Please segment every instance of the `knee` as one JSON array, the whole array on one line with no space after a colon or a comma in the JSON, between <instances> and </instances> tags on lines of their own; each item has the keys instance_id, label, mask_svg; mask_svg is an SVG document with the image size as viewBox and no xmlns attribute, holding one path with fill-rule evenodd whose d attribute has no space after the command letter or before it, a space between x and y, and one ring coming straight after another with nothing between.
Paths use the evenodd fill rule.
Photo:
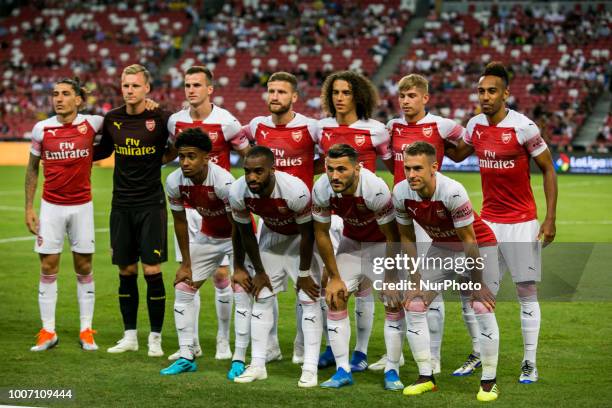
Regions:
<instances>
[{"instance_id":1,"label":"knee","mask_svg":"<svg viewBox=\"0 0 612 408\"><path fill-rule=\"evenodd\" d=\"M91 273L92 269L92 263L91 256L87 256L89 257L80 257L79 259L75 259L75 272L80 275L88 275Z\"/></svg>"},{"instance_id":2,"label":"knee","mask_svg":"<svg viewBox=\"0 0 612 408\"><path fill-rule=\"evenodd\" d=\"M302 290L300 289L298 292L298 301L300 305L307 305L318 304L318 299L314 300L309 296Z\"/></svg>"},{"instance_id":3,"label":"knee","mask_svg":"<svg viewBox=\"0 0 612 408\"><path fill-rule=\"evenodd\" d=\"M41 273L44 275L55 275L58 273L59 267L59 259L55 259L55 257L45 257L41 259Z\"/></svg>"},{"instance_id":4,"label":"knee","mask_svg":"<svg viewBox=\"0 0 612 408\"><path fill-rule=\"evenodd\" d=\"M328 308L329 312L327 313L336 312L346 312L347 310L347 303L344 299L337 298L335 304L336 305L333 305L328 302L327 303Z\"/></svg>"},{"instance_id":5,"label":"knee","mask_svg":"<svg viewBox=\"0 0 612 408\"><path fill-rule=\"evenodd\" d=\"M518 297L522 300L533 300L533 301L537 300L537 287L535 281L529 281L527 282L521 282L516 284L516 288Z\"/></svg>"},{"instance_id":6,"label":"knee","mask_svg":"<svg viewBox=\"0 0 612 408\"><path fill-rule=\"evenodd\" d=\"M475 314L480 315L490 313L489 309L481 302L477 301L474 301L472 307L474 311Z\"/></svg>"},{"instance_id":7,"label":"knee","mask_svg":"<svg viewBox=\"0 0 612 408\"><path fill-rule=\"evenodd\" d=\"M216 273L213 279L215 288L221 290L230 287L230 291L231 290L230 283L231 283L229 278L226 274L222 274Z\"/></svg>"},{"instance_id":8,"label":"knee","mask_svg":"<svg viewBox=\"0 0 612 408\"><path fill-rule=\"evenodd\" d=\"M159 264L154 265L142 264L143 270L144 275L153 275L157 274L161 272L161 268Z\"/></svg>"},{"instance_id":9,"label":"knee","mask_svg":"<svg viewBox=\"0 0 612 408\"><path fill-rule=\"evenodd\" d=\"M138 270L137 268L137 264L132 264L130 265L120 265L119 267L120 271L120 275L127 276L133 275L137 275Z\"/></svg>"},{"instance_id":10,"label":"knee","mask_svg":"<svg viewBox=\"0 0 612 408\"><path fill-rule=\"evenodd\" d=\"M219 266L216 271L214 275L214 279L215 283L215 285L217 281L221 281L228 280L229 278L229 270L228 266Z\"/></svg>"},{"instance_id":11,"label":"knee","mask_svg":"<svg viewBox=\"0 0 612 408\"><path fill-rule=\"evenodd\" d=\"M422 298L418 297L414 298L408 305L408 306L407 310L410 312L423 313L427 311L427 308Z\"/></svg>"}]
</instances>

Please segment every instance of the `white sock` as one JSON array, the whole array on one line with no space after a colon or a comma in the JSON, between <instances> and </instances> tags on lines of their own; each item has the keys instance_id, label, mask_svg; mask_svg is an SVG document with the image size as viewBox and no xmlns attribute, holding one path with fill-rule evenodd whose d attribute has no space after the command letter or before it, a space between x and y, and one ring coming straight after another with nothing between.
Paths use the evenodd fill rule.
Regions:
<instances>
[{"instance_id":1,"label":"white sock","mask_svg":"<svg viewBox=\"0 0 612 408\"><path fill-rule=\"evenodd\" d=\"M194 320L193 339L193 343L194 347L200 347L199 334L199 318L201 302L200 294L199 290L195 293L194 300Z\"/></svg>"},{"instance_id":2,"label":"white sock","mask_svg":"<svg viewBox=\"0 0 612 408\"><path fill-rule=\"evenodd\" d=\"M524 348L524 355L523 360L527 360L536 363L536 356L540 326L541 316L540 306L536 296L519 297L521 317L521 325Z\"/></svg>"},{"instance_id":3,"label":"white sock","mask_svg":"<svg viewBox=\"0 0 612 408\"><path fill-rule=\"evenodd\" d=\"M325 339L326 343L326 346L330 346L329 335L327 328L327 318L328 308L326 303L325 298L324 290L321 291L320 305L322 322L323 322L323 332Z\"/></svg>"},{"instance_id":4,"label":"white sock","mask_svg":"<svg viewBox=\"0 0 612 408\"><path fill-rule=\"evenodd\" d=\"M191 287L183 282L175 285L175 291L174 314L178 338L180 356L190 360L194 359L193 348L193 334L195 314L194 303L194 299L196 291Z\"/></svg>"},{"instance_id":5,"label":"white sock","mask_svg":"<svg viewBox=\"0 0 612 408\"><path fill-rule=\"evenodd\" d=\"M475 314L479 327L479 339L481 348L482 380L491 380L496 378L496 372L498 360L499 346L499 330L495 315L494 313Z\"/></svg>"},{"instance_id":6,"label":"white sock","mask_svg":"<svg viewBox=\"0 0 612 408\"><path fill-rule=\"evenodd\" d=\"M386 348L387 360L385 371L394 370L399 374L400 361L402 350L404 336L406 332L405 315L404 311L402 309L400 312L394 313L386 313L386 316L384 330L384 336Z\"/></svg>"},{"instance_id":7,"label":"white sock","mask_svg":"<svg viewBox=\"0 0 612 408\"><path fill-rule=\"evenodd\" d=\"M57 274L51 275L43 275L41 272L39 283L39 294L38 298L41 320L44 329L49 332L55 332L55 314L57 299L57 294L58 290L57 285Z\"/></svg>"},{"instance_id":8,"label":"white sock","mask_svg":"<svg viewBox=\"0 0 612 408\"><path fill-rule=\"evenodd\" d=\"M232 360L246 362L246 353L250 340L250 326L252 302L251 296L242 289L239 285L234 285L234 294L235 312L234 317L235 339L235 346Z\"/></svg>"},{"instance_id":9,"label":"white sock","mask_svg":"<svg viewBox=\"0 0 612 408\"><path fill-rule=\"evenodd\" d=\"M279 344L278 337L278 317L279 315L278 300L276 296L274 296L273 307L273 323L271 327L270 334L269 343L268 341L269 346L277 345Z\"/></svg>"},{"instance_id":10,"label":"white sock","mask_svg":"<svg viewBox=\"0 0 612 408\"><path fill-rule=\"evenodd\" d=\"M233 304L233 292L228 278L221 282L215 282L215 301L218 326L217 339L224 339L229 340L229 335L231 320L231 315Z\"/></svg>"},{"instance_id":11,"label":"white sock","mask_svg":"<svg viewBox=\"0 0 612 408\"><path fill-rule=\"evenodd\" d=\"M470 297L468 296L461 295L462 311L462 315L467 331L471 338L472 342L472 353L476 356L480 356L481 351L479 341L478 341L480 334L477 320L476 319L474 311L470 304Z\"/></svg>"},{"instance_id":12,"label":"white sock","mask_svg":"<svg viewBox=\"0 0 612 408\"><path fill-rule=\"evenodd\" d=\"M430 304L427 311L427 319L429 328L430 340L430 347L432 358L441 361L441 347L444 329L445 311L445 305L441 294L438 294Z\"/></svg>"},{"instance_id":13,"label":"white sock","mask_svg":"<svg viewBox=\"0 0 612 408\"><path fill-rule=\"evenodd\" d=\"M433 375L431 360L430 341L426 312L413 312L409 311L407 314L407 338L415 361L418 367L419 373L420 375L429 376Z\"/></svg>"},{"instance_id":14,"label":"white sock","mask_svg":"<svg viewBox=\"0 0 612 408\"><path fill-rule=\"evenodd\" d=\"M124 330L124 339L135 341L137 341L137 330L135 329Z\"/></svg>"},{"instance_id":15,"label":"white sock","mask_svg":"<svg viewBox=\"0 0 612 408\"><path fill-rule=\"evenodd\" d=\"M295 311L296 317L296 335L294 341L294 345L299 345L304 346L304 334L302 325L303 311L303 306L296 297ZM320 323L320 319L317 319L319 323Z\"/></svg>"},{"instance_id":16,"label":"white sock","mask_svg":"<svg viewBox=\"0 0 612 408\"><path fill-rule=\"evenodd\" d=\"M82 275L76 274L77 280L77 296L79 305L80 317L80 331L82 331L92 327L95 299L95 286L93 278L93 272L87 275Z\"/></svg>"},{"instance_id":17,"label":"white sock","mask_svg":"<svg viewBox=\"0 0 612 408\"><path fill-rule=\"evenodd\" d=\"M318 368L318 362L323 328L321 318L321 309L319 305L319 300L314 301L300 290L298 296L301 306L302 312L302 320L301 325L303 330L304 356L303 370L311 371L316 373Z\"/></svg>"},{"instance_id":18,"label":"white sock","mask_svg":"<svg viewBox=\"0 0 612 408\"><path fill-rule=\"evenodd\" d=\"M370 289L368 289L366 294L362 296L358 293L355 297L356 334L356 343L355 350L363 353L367 355L368 345L372 329L374 317L374 299Z\"/></svg>"},{"instance_id":19,"label":"white sock","mask_svg":"<svg viewBox=\"0 0 612 408\"><path fill-rule=\"evenodd\" d=\"M272 329L274 318L274 305L276 296L274 295L269 297L256 300L253 305L251 316L251 341L252 345L251 354L251 364L255 367L264 367L266 362L267 349L270 333Z\"/></svg>"},{"instance_id":20,"label":"white sock","mask_svg":"<svg viewBox=\"0 0 612 408\"><path fill-rule=\"evenodd\" d=\"M327 316L327 329L329 336L329 340L335 359L337 369L342 368L347 372L350 372L349 357L349 346L351 330L350 327L350 321L347 310L339 312L328 311Z\"/></svg>"}]
</instances>

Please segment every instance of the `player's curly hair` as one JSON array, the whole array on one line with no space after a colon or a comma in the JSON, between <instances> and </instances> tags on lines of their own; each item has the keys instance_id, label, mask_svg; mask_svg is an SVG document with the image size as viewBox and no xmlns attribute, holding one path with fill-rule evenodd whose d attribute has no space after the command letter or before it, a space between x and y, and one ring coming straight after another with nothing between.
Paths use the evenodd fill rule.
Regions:
<instances>
[{"instance_id":1,"label":"player's curly hair","mask_svg":"<svg viewBox=\"0 0 612 408\"><path fill-rule=\"evenodd\" d=\"M275 163L275 159L274 154L271 149L265 146L260 145L256 145L249 149L244 159L258 157L264 157L269 165L272 167Z\"/></svg>"},{"instance_id":2,"label":"player's curly hair","mask_svg":"<svg viewBox=\"0 0 612 408\"><path fill-rule=\"evenodd\" d=\"M189 147L196 147L205 152L210 153L212 149L212 143L207 133L199 128L188 128L181 132L177 138L174 144L176 149L184 146Z\"/></svg>"},{"instance_id":3,"label":"player's curly hair","mask_svg":"<svg viewBox=\"0 0 612 408\"><path fill-rule=\"evenodd\" d=\"M367 120L372 116L373 112L377 105L379 100L378 93L372 82L362 75L353 71L338 71L328 76L325 80L322 86L321 99L322 109L333 117L336 117L336 110L333 104L332 93L333 95L333 83L337 80L343 80L349 83L352 92L358 118Z\"/></svg>"}]
</instances>

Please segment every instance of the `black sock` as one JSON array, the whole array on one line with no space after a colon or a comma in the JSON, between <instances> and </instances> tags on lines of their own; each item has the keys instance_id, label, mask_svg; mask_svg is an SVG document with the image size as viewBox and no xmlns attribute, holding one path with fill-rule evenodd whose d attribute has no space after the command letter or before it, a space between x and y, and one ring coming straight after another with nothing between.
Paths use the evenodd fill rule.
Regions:
<instances>
[{"instance_id":1,"label":"black sock","mask_svg":"<svg viewBox=\"0 0 612 408\"><path fill-rule=\"evenodd\" d=\"M149 275L145 275L145 279L147 283L147 305L148 307L151 332L161 333L163 324L165 309L165 303L166 297L164 284L161 271L159 274Z\"/></svg>"},{"instance_id":2,"label":"black sock","mask_svg":"<svg viewBox=\"0 0 612 408\"><path fill-rule=\"evenodd\" d=\"M124 324L125 330L135 330L137 326L137 314L139 301L139 297L137 281L137 275L119 275L120 283L118 292L119 296L119 304Z\"/></svg>"}]
</instances>

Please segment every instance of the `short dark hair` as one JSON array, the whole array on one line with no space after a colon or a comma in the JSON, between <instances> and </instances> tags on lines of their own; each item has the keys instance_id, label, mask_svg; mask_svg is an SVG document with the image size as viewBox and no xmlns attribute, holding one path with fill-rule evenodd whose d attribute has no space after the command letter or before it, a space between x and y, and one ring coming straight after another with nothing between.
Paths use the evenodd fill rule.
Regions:
<instances>
[{"instance_id":1,"label":"short dark hair","mask_svg":"<svg viewBox=\"0 0 612 408\"><path fill-rule=\"evenodd\" d=\"M273 166L275 162L275 158L273 153L267 146L256 145L249 149L244 159L258 157L264 157L269 164Z\"/></svg>"},{"instance_id":2,"label":"short dark hair","mask_svg":"<svg viewBox=\"0 0 612 408\"><path fill-rule=\"evenodd\" d=\"M509 83L509 74L506 68L501 61L493 61L486 65L482 76L495 76L501 78L505 86L508 87Z\"/></svg>"},{"instance_id":3,"label":"short dark hair","mask_svg":"<svg viewBox=\"0 0 612 408\"><path fill-rule=\"evenodd\" d=\"M358 160L358 153L355 148L350 145L346 144L335 144L331 146L327 153L327 157L334 159L344 157L348 157L352 164L356 164Z\"/></svg>"},{"instance_id":4,"label":"short dark hair","mask_svg":"<svg viewBox=\"0 0 612 408\"><path fill-rule=\"evenodd\" d=\"M423 141L418 141L410 144L404 148L403 153L408 156L412 156L425 155L434 161L436 161L436 151L435 147L431 144Z\"/></svg>"},{"instance_id":5,"label":"short dark hair","mask_svg":"<svg viewBox=\"0 0 612 408\"><path fill-rule=\"evenodd\" d=\"M175 143L175 148L178 149L184 146L189 147L195 147L208 153L210 153L212 149L212 143L207 133L199 128L188 128L181 132L178 136Z\"/></svg>"},{"instance_id":6,"label":"short dark hair","mask_svg":"<svg viewBox=\"0 0 612 408\"><path fill-rule=\"evenodd\" d=\"M79 95L83 100L83 102L85 102L86 94L87 94L86 90L82 85L79 78L75 77L71 78L65 77L56 82L56 85L61 84L66 84L70 86L78 97Z\"/></svg>"},{"instance_id":7,"label":"short dark hair","mask_svg":"<svg viewBox=\"0 0 612 408\"><path fill-rule=\"evenodd\" d=\"M378 93L372 82L362 75L353 71L339 71L328 76L325 80L322 86L321 99L321 103L324 111L328 112L332 117L336 117L336 110L333 104L333 85L335 81L340 80L347 81L350 85L358 119L367 119L371 118L378 103Z\"/></svg>"},{"instance_id":8,"label":"short dark hair","mask_svg":"<svg viewBox=\"0 0 612 408\"><path fill-rule=\"evenodd\" d=\"M269 78L267 82L268 83L275 81L282 81L290 83L294 92L298 90L298 85L297 78L292 74L287 72L281 71L272 74Z\"/></svg>"},{"instance_id":9,"label":"short dark hair","mask_svg":"<svg viewBox=\"0 0 612 408\"><path fill-rule=\"evenodd\" d=\"M187 75L191 75L199 73L201 73L205 74L208 84L208 85L212 85L213 83L213 74L211 70L206 67L195 65L197 66L192 66L185 71L185 76Z\"/></svg>"}]
</instances>

